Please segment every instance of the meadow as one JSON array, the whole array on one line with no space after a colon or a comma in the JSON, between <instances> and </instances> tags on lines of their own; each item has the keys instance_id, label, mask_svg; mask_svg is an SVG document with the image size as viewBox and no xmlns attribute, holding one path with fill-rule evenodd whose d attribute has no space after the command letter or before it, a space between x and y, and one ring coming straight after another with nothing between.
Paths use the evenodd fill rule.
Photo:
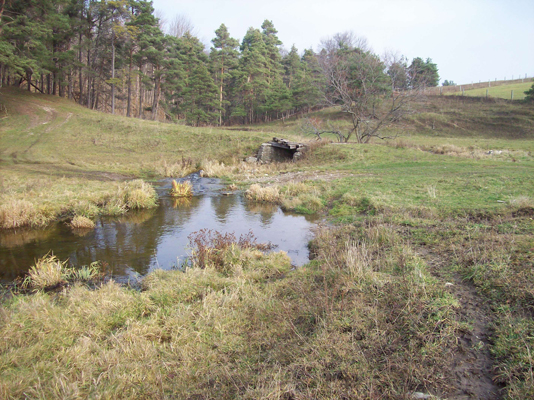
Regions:
<instances>
[{"instance_id":1,"label":"meadow","mask_svg":"<svg viewBox=\"0 0 534 400\"><path fill-rule=\"evenodd\" d=\"M5 229L15 225L41 226L54 219L89 218L156 205L147 182L163 176L180 177L198 168L244 190L249 201L272 202L289 211L323 214L326 222L318 227L310 246L313 260L294 270L284 252L264 253L245 241L199 238L191 244L197 261L187 270L153 272L136 287L126 287L94 275L95 264L77 275L64 267L64 260L44 259L26 280L4 288L0 316L0 397L8 399L29 398L182 398L186 399L445 398L521 399L534 397L533 358L534 248L534 108L528 104L450 97L430 97L412 105L412 113L385 131L390 138L367 144L318 142L303 133L299 118L248 127L198 128L131 119L92 112L61 99L3 88L0 100L7 111L0 123L0 225ZM312 143L313 151L297 163L257 166L240 161L274 136ZM331 109L313 115L343 127L349 122ZM31 217L21 224L12 204L25 205Z\"/></svg>"}]
</instances>

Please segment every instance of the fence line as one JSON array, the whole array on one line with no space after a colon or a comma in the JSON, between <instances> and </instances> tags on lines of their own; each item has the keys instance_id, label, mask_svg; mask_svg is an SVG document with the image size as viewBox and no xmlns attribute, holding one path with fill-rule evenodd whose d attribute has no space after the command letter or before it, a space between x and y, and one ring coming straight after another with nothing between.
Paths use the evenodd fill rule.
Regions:
<instances>
[{"instance_id":1,"label":"fence line","mask_svg":"<svg viewBox=\"0 0 534 400\"><path fill-rule=\"evenodd\" d=\"M502 80L496 80L479 81L479 83L464 84L451 86L441 86L425 88L424 93L430 95L440 95L449 93L462 92L468 90L474 89L489 88L516 83L522 83L526 82L533 81L534 77L531 76L529 77L525 75L525 77L516 79Z\"/></svg>"}]
</instances>

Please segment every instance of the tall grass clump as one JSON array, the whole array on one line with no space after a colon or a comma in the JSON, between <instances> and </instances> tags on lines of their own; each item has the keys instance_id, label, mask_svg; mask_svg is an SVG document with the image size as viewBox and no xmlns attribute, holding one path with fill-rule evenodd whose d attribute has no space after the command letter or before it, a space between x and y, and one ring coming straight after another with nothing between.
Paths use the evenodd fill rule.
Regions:
<instances>
[{"instance_id":1,"label":"tall grass clump","mask_svg":"<svg viewBox=\"0 0 534 400\"><path fill-rule=\"evenodd\" d=\"M26 285L36 290L45 289L57 286L64 282L69 269L66 268L67 261L62 262L53 255L46 255L39 259L34 266L30 268L26 281Z\"/></svg>"},{"instance_id":2,"label":"tall grass clump","mask_svg":"<svg viewBox=\"0 0 534 400\"><path fill-rule=\"evenodd\" d=\"M0 206L0 227L5 229L14 228L25 226L39 227L47 224L51 220L52 216L48 215L45 210L40 210L32 203L23 199L11 199Z\"/></svg>"},{"instance_id":3,"label":"tall grass clump","mask_svg":"<svg viewBox=\"0 0 534 400\"><path fill-rule=\"evenodd\" d=\"M268 202L275 203L280 200L280 194L278 186L271 186L263 187L258 184L253 184L245 193L245 197L249 200L259 202Z\"/></svg>"},{"instance_id":4,"label":"tall grass clump","mask_svg":"<svg viewBox=\"0 0 534 400\"><path fill-rule=\"evenodd\" d=\"M128 209L136 209L151 208L157 206L157 195L154 188L149 184L140 179L135 180L124 183L119 189L119 198L121 198Z\"/></svg>"},{"instance_id":5,"label":"tall grass clump","mask_svg":"<svg viewBox=\"0 0 534 400\"><path fill-rule=\"evenodd\" d=\"M90 219L86 217L78 215L76 215L71 221L69 225L73 228L78 229L92 229L95 227L95 223Z\"/></svg>"},{"instance_id":6,"label":"tall grass clump","mask_svg":"<svg viewBox=\"0 0 534 400\"><path fill-rule=\"evenodd\" d=\"M192 185L190 181L186 181L179 183L175 180L173 180L172 183L172 187L170 190L170 194L172 197L179 198L183 198L192 197L193 193L193 189Z\"/></svg>"}]
</instances>

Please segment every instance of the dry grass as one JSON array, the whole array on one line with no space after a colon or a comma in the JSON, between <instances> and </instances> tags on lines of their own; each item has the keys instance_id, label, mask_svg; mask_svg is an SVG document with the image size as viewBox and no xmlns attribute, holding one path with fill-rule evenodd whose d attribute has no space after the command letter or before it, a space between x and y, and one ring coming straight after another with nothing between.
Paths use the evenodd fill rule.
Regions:
<instances>
[{"instance_id":1,"label":"dry grass","mask_svg":"<svg viewBox=\"0 0 534 400\"><path fill-rule=\"evenodd\" d=\"M184 177L196 171L197 170L196 165L192 159L188 158L182 158L180 162L169 163L164 159L159 162L155 167L155 171L157 175L165 177L177 177L179 178Z\"/></svg>"},{"instance_id":2,"label":"dry grass","mask_svg":"<svg viewBox=\"0 0 534 400\"><path fill-rule=\"evenodd\" d=\"M268 202L275 203L279 202L280 198L280 194L278 186L271 186L263 187L258 184L252 184L249 188L245 193L245 197L251 201L262 202Z\"/></svg>"},{"instance_id":3,"label":"dry grass","mask_svg":"<svg viewBox=\"0 0 534 400\"><path fill-rule=\"evenodd\" d=\"M124 183L119 188L119 194L118 198L123 200L125 206L129 209L136 209L151 208L157 206L157 195L153 186L139 179Z\"/></svg>"},{"instance_id":4,"label":"dry grass","mask_svg":"<svg viewBox=\"0 0 534 400\"><path fill-rule=\"evenodd\" d=\"M130 209L151 208L157 205L157 194L151 185L141 180L136 180L125 182L89 180L71 177L53 178L54 177L36 178L29 175L23 179L18 176L7 171L4 178L7 190L0 191L0 228L8 229L26 226L35 227L41 227L64 215L82 216L89 219L93 219L99 215L122 215Z\"/></svg>"},{"instance_id":5,"label":"dry grass","mask_svg":"<svg viewBox=\"0 0 534 400\"><path fill-rule=\"evenodd\" d=\"M31 202L21 199L10 199L5 203L0 206L0 228L17 228L23 226L28 226L37 227L46 225L51 220L51 216L44 210L40 210Z\"/></svg>"},{"instance_id":6,"label":"dry grass","mask_svg":"<svg viewBox=\"0 0 534 400\"><path fill-rule=\"evenodd\" d=\"M47 255L36 261L38 262L29 270L26 282L27 285L34 289L44 289L56 286L65 282L65 277L67 269L66 266L67 261L63 262L59 261L54 255Z\"/></svg>"},{"instance_id":7,"label":"dry grass","mask_svg":"<svg viewBox=\"0 0 534 400\"><path fill-rule=\"evenodd\" d=\"M513 207L520 209L534 208L534 199L528 196L516 196L518 197L514 197L509 200L509 204Z\"/></svg>"},{"instance_id":8,"label":"dry grass","mask_svg":"<svg viewBox=\"0 0 534 400\"><path fill-rule=\"evenodd\" d=\"M170 194L172 197L179 198L184 198L191 197L193 194L193 187L190 181L186 181L179 183L175 180L174 179L172 183L172 187L170 190Z\"/></svg>"},{"instance_id":9,"label":"dry grass","mask_svg":"<svg viewBox=\"0 0 534 400\"><path fill-rule=\"evenodd\" d=\"M426 272L424 265L410 249L398 245L389 227L374 226L369 236L358 238L355 231L332 229L320 235L315 243L318 256L314 264L292 271L289 259L284 253L263 253L232 240L229 246L217 246L218 236L205 243L222 251L202 268L191 267L181 271L155 271L143 279L143 291L132 291L110 281L93 291L78 285L57 294L38 293L32 296L17 296L3 306L0 316L0 334L4 339L0 344L0 395L7 399L24 397L65 398L99 397L104 398L249 398L373 398L379 396L404 399L414 391L446 395L452 391L449 385L451 377L446 367L455 345L454 302ZM372 241L379 237L390 237L385 246ZM400 261L404 272L400 274L394 268ZM355 240L347 242L347 234Z\"/></svg>"},{"instance_id":10,"label":"dry grass","mask_svg":"<svg viewBox=\"0 0 534 400\"><path fill-rule=\"evenodd\" d=\"M71 220L70 225L71 227L77 229L91 229L95 228L95 222L90 219L86 217L78 215L77 215Z\"/></svg>"}]
</instances>

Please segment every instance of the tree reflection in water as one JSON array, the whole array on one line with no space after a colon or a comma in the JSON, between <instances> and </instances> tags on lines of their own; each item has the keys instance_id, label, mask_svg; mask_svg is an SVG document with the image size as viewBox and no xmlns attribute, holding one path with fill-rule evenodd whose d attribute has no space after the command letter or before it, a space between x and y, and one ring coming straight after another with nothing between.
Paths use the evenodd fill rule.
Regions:
<instances>
[{"instance_id":1,"label":"tree reflection in water","mask_svg":"<svg viewBox=\"0 0 534 400\"><path fill-rule=\"evenodd\" d=\"M277 205L249 204L239 195L224 196L217 193L212 194L179 200L164 196L160 198L160 206L156 209L133 212L119 218L99 218L95 229L88 231L74 231L64 223L58 223L43 230L37 230L0 232L0 278L5 281L24 274L36 260L51 251L61 260L68 259L72 266L87 265L96 260L104 262L114 276L127 277L139 274L143 275L155 268L169 269L177 265L188 256L188 235L201 229L210 229L222 232L234 232L237 237L252 230L259 242L270 242L277 246L275 251L282 250L287 251L296 266L308 262L307 242L311 237L310 231L314 221L307 216L284 214Z\"/></svg>"}]
</instances>

